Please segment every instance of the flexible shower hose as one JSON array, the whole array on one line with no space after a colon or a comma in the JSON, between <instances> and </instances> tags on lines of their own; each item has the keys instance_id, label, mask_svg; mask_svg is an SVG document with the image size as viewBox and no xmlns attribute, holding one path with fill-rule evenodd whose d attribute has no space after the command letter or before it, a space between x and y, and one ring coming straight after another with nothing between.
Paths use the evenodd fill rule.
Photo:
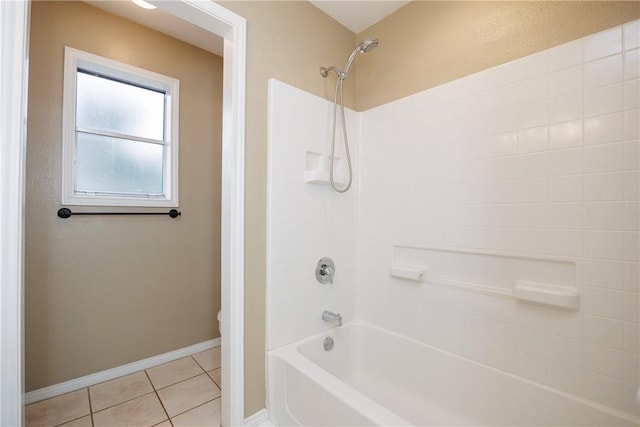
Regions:
<instances>
[{"instance_id":1,"label":"flexible shower hose","mask_svg":"<svg viewBox=\"0 0 640 427\"><path fill-rule=\"evenodd\" d=\"M334 103L333 126L331 150L330 177L330 182L332 189L339 193L345 193L351 187L352 181L352 167L349 148L345 116L344 108L343 89L343 79L338 77L334 95ZM334 180L335 147L336 137L336 127L338 104L338 95L339 95L342 125L344 140L346 154L348 166L348 182L345 188L339 188L336 184Z\"/></svg>"}]
</instances>

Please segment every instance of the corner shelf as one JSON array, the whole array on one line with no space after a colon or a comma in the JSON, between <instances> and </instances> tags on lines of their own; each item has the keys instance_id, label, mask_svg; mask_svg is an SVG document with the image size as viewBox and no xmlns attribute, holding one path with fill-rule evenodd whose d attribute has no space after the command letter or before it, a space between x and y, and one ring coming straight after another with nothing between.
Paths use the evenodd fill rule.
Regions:
<instances>
[{"instance_id":1,"label":"corner shelf","mask_svg":"<svg viewBox=\"0 0 640 427\"><path fill-rule=\"evenodd\" d=\"M330 185L330 176L328 172L316 171L305 170L304 175L304 184L311 184ZM345 183L340 176L334 176L334 182L339 185L344 185Z\"/></svg>"},{"instance_id":2,"label":"corner shelf","mask_svg":"<svg viewBox=\"0 0 640 427\"><path fill-rule=\"evenodd\" d=\"M329 168L331 163L330 160L330 156L315 152L307 151L306 156L306 161L304 175L304 183L309 184L330 185L330 177ZM334 182L341 186L347 184L342 174L336 173L334 176ZM342 170L342 159L336 156L335 161L335 169L338 171Z\"/></svg>"}]
</instances>

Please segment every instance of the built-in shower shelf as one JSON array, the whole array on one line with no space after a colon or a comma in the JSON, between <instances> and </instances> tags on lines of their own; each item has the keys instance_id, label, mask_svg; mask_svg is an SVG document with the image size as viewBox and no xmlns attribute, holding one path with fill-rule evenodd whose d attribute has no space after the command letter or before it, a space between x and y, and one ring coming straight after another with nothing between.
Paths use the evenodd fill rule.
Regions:
<instances>
[{"instance_id":1,"label":"built-in shower shelf","mask_svg":"<svg viewBox=\"0 0 640 427\"><path fill-rule=\"evenodd\" d=\"M542 283L519 280L515 284L513 290L513 295L516 299L524 301L537 303L570 310L577 310L579 306L580 292L576 289L571 287Z\"/></svg>"},{"instance_id":2,"label":"built-in shower shelf","mask_svg":"<svg viewBox=\"0 0 640 427\"><path fill-rule=\"evenodd\" d=\"M331 157L322 153L307 151L306 154L306 158L304 176L304 184L311 184L330 185L330 175L329 171L331 166ZM335 156L334 183L342 187L346 184L343 174L338 171L342 171L342 158Z\"/></svg>"},{"instance_id":3,"label":"built-in shower shelf","mask_svg":"<svg viewBox=\"0 0 640 427\"><path fill-rule=\"evenodd\" d=\"M512 299L524 303L541 304L551 308L570 310L579 310L580 292L575 282L576 272L575 262L570 259L528 255L518 255L493 251L456 248L418 247L395 245L390 270L391 276L426 284L456 289L460 291L478 293L490 296Z\"/></svg>"},{"instance_id":4,"label":"built-in shower shelf","mask_svg":"<svg viewBox=\"0 0 640 427\"><path fill-rule=\"evenodd\" d=\"M575 288L550 284L517 280L512 289L508 289L494 286L452 280L436 277L428 277L428 284L454 288L461 290L493 296L512 298L522 302L540 304L552 307L568 310L577 310L579 306L580 295L579 291Z\"/></svg>"},{"instance_id":5,"label":"built-in shower shelf","mask_svg":"<svg viewBox=\"0 0 640 427\"><path fill-rule=\"evenodd\" d=\"M312 170L306 170L304 173L304 184L311 184L330 185L330 177L329 172L318 171ZM341 176L334 176L334 182L343 187L346 183Z\"/></svg>"}]
</instances>

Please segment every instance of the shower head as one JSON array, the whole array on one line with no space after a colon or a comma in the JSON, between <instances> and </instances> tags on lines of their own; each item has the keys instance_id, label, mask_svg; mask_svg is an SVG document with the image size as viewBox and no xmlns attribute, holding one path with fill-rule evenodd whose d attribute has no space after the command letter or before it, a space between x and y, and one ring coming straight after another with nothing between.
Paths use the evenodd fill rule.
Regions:
<instances>
[{"instance_id":1,"label":"shower head","mask_svg":"<svg viewBox=\"0 0 640 427\"><path fill-rule=\"evenodd\" d=\"M367 53L371 51L377 47L379 43L377 39L368 39L360 43L360 51L364 53Z\"/></svg>"},{"instance_id":2,"label":"shower head","mask_svg":"<svg viewBox=\"0 0 640 427\"><path fill-rule=\"evenodd\" d=\"M348 59L343 68L344 78L346 76L353 61L358 53L367 53L371 51L377 47L379 43L377 39L366 39L358 45L356 47L351 54Z\"/></svg>"},{"instance_id":3,"label":"shower head","mask_svg":"<svg viewBox=\"0 0 640 427\"><path fill-rule=\"evenodd\" d=\"M367 39L357 45L348 58L342 70L340 70L333 66L327 67L321 67L320 72L323 77L327 77L329 71L334 71L338 77L340 81L345 79L351 65L358 53L367 53L373 50L377 47L379 43L377 39Z\"/></svg>"}]
</instances>

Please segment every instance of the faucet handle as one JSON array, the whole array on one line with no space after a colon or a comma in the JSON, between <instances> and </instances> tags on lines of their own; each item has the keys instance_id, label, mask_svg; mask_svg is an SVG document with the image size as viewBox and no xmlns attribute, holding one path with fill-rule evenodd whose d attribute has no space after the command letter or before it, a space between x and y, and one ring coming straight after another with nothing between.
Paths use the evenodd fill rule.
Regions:
<instances>
[{"instance_id":1,"label":"faucet handle","mask_svg":"<svg viewBox=\"0 0 640 427\"><path fill-rule=\"evenodd\" d=\"M323 257L317 263L315 272L316 278L320 284L333 283L333 277L335 273L335 265L332 259L327 257Z\"/></svg>"},{"instance_id":2,"label":"faucet handle","mask_svg":"<svg viewBox=\"0 0 640 427\"><path fill-rule=\"evenodd\" d=\"M333 271L331 267L325 264L323 264L320 268L320 274L323 275L329 276L330 279L333 275Z\"/></svg>"}]
</instances>

